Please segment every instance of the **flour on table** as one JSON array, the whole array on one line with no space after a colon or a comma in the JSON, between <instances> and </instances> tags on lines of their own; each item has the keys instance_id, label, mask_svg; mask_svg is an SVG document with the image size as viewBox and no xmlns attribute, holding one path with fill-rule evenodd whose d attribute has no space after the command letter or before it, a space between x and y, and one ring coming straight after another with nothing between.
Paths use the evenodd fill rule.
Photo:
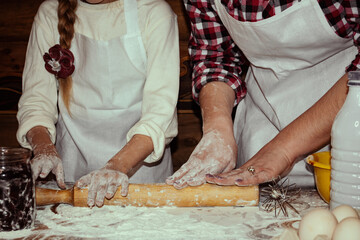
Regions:
<instances>
[{"instance_id":1,"label":"flour on table","mask_svg":"<svg viewBox=\"0 0 360 240\"><path fill-rule=\"evenodd\" d=\"M50 236L59 236L59 239L66 239L66 237L71 237L71 239L140 239L189 239L193 238L198 239L271 239L271 236L277 235L282 232L282 223L291 220L288 218L278 219L276 224L273 224L274 220L273 214L264 212L255 207L227 207L205 208L187 208L167 207L157 208L135 207L104 206L101 208L74 207L70 205L60 204L56 209L55 214L50 205L37 212L37 221L48 227L31 232L27 230L10 233L0 233L0 238L9 239L18 238L26 236L38 239L49 239ZM292 220L297 220L300 218L295 216Z\"/></svg>"},{"instance_id":2,"label":"flour on table","mask_svg":"<svg viewBox=\"0 0 360 240\"><path fill-rule=\"evenodd\" d=\"M12 232L0 232L0 239L36 239L40 240L51 239L127 239L182 240L203 239L210 240L214 239L235 240L266 240L280 235L286 227L297 228L302 217L290 211L288 218L281 216L275 219L273 211L269 213L257 207L187 207L183 208L175 207L164 207L158 208L137 207L105 206L98 208L74 207L70 205L61 204L55 208L51 206L41 207L37 212L35 229ZM315 190L304 193L293 205L303 215L312 208L328 206L318 197Z\"/></svg>"}]
</instances>

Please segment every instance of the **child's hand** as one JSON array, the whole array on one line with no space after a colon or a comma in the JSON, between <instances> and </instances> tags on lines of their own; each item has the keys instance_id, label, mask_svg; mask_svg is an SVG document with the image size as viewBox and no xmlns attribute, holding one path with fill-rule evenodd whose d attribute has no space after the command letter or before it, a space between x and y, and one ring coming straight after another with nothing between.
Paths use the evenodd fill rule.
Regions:
<instances>
[{"instance_id":1,"label":"child's hand","mask_svg":"<svg viewBox=\"0 0 360 240\"><path fill-rule=\"evenodd\" d=\"M216 130L214 130L205 134L191 155L188 161L176 172L170 177L166 179L166 183L173 186L178 189L188 186L195 186L200 185L206 182L206 174L217 174L231 170L235 167L237 151L237 146L234 139Z\"/></svg>"},{"instance_id":2,"label":"child's hand","mask_svg":"<svg viewBox=\"0 0 360 240\"><path fill-rule=\"evenodd\" d=\"M62 162L53 143L52 142L48 131L46 127L40 126L36 126L29 130L26 136L29 143L33 149L34 158L31 161L32 173L34 181L39 177L44 178L51 172L56 176L57 183L60 188L65 189L66 187L64 180L64 174Z\"/></svg>"},{"instance_id":3,"label":"child's hand","mask_svg":"<svg viewBox=\"0 0 360 240\"><path fill-rule=\"evenodd\" d=\"M67 187L64 182L64 174L62 162L58 154L54 145L53 144L44 145L38 146L34 149L34 157L31 161L32 173L34 181L39 177L44 178L51 172L56 176L56 180L59 187L63 189Z\"/></svg>"},{"instance_id":4,"label":"child's hand","mask_svg":"<svg viewBox=\"0 0 360 240\"><path fill-rule=\"evenodd\" d=\"M77 181L76 186L80 188L89 185L87 205L92 208L95 204L100 208L104 203L104 198L111 199L114 195L119 186L121 185L121 195L125 197L128 192L128 187L129 183L128 176L122 172L104 167L98 170L96 170L82 177Z\"/></svg>"}]
</instances>

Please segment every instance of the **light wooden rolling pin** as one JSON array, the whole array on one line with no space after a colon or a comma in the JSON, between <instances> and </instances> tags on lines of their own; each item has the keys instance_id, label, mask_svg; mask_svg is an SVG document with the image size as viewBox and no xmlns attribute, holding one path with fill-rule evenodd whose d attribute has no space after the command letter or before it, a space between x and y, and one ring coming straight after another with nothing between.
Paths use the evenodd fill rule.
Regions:
<instances>
[{"instance_id":1,"label":"light wooden rolling pin","mask_svg":"<svg viewBox=\"0 0 360 240\"><path fill-rule=\"evenodd\" d=\"M121 197L119 188L113 198L109 200L105 199L104 205L110 205L146 207L176 206L179 207L200 207L223 206L258 206L259 202L259 190L258 186L241 187L235 186L219 186L210 184L206 184L195 187L189 187L179 190L171 186L164 184L130 184L127 197ZM80 207L87 207L88 188L81 189L76 187L66 190L55 190L36 187L36 202L38 206L59 203L65 203Z\"/></svg>"}]
</instances>

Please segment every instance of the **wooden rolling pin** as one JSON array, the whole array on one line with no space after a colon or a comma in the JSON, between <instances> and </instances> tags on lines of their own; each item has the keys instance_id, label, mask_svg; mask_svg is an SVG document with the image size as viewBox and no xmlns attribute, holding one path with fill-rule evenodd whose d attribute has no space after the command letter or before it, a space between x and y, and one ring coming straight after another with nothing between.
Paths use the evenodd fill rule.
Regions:
<instances>
[{"instance_id":1,"label":"wooden rolling pin","mask_svg":"<svg viewBox=\"0 0 360 240\"><path fill-rule=\"evenodd\" d=\"M222 206L258 206L259 202L259 190L258 186L241 187L235 186L221 186L210 184L206 184L195 187L189 187L179 190L171 186L164 184L130 184L127 197L122 197L120 193L120 189L118 189L114 197L109 200L105 199L104 204L109 205L148 207L175 206L180 207L199 207ZM59 203L65 203L80 207L87 207L88 188L81 189L76 187L66 190L56 190L36 187L36 202L38 206Z\"/></svg>"}]
</instances>

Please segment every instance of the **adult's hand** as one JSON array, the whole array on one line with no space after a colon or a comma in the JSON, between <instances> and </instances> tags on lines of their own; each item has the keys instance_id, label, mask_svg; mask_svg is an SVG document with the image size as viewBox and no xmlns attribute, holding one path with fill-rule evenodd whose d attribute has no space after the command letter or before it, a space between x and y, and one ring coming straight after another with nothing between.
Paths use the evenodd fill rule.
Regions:
<instances>
[{"instance_id":1,"label":"adult's hand","mask_svg":"<svg viewBox=\"0 0 360 240\"><path fill-rule=\"evenodd\" d=\"M82 177L77 181L76 186L80 188L87 186L89 186L87 203L89 207L93 207L96 203L96 206L101 207L104 203L105 196L108 200L112 198L120 185L121 185L121 192L120 192L122 196L126 196L128 193L129 180L127 175L117 170L109 169L105 166L106 167L94 171Z\"/></svg>"},{"instance_id":2,"label":"adult's hand","mask_svg":"<svg viewBox=\"0 0 360 240\"><path fill-rule=\"evenodd\" d=\"M186 163L176 172L170 177L166 181L167 184L172 185L176 188L179 189L189 186L195 186L200 185L206 182L205 178L206 174L216 174L232 170L235 166L236 162L237 146L233 137L217 130L215 130L205 133L197 146Z\"/></svg>"},{"instance_id":3,"label":"adult's hand","mask_svg":"<svg viewBox=\"0 0 360 240\"><path fill-rule=\"evenodd\" d=\"M200 185L206 182L205 178L206 174L216 174L232 170L236 166L237 148L233 131L232 113L235 97L234 91L225 82L210 82L203 87L200 93L200 104L203 122L203 134L202 138L197 146L194 150L189 159L178 171L166 180L166 183L173 186L178 189L188 186L193 186Z\"/></svg>"},{"instance_id":4,"label":"adult's hand","mask_svg":"<svg viewBox=\"0 0 360 240\"><path fill-rule=\"evenodd\" d=\"M278 148L272 148L270 143L270 145L266 146L260 151L252 158L240 167L230 172L227 172L217 175L208 174L206 177L207 182L220 185L234 185L243 186L256 185L262 183L271 181L280 177L286 176L291 170L293 166L295 161L289 158L287 152L282 150Z\"/></svg>"},{"instance_id":5,"label":"adult's hand","mask_svg":"<svg viewBox=\"0 0 360 240\"><path fill-rule=\"evenodd\" d=\"M45 178L51 172L56 176L56 180L59 187L63 189L67 187L64 182L64 174L62 162L53 143L51 142L48 131L45 127L38 126L31 129L27 134L27 138L29 142L33 149L34 156L31 161L31 165L33 178L35 181L38 177Z\"/></svg>"},{"instance_id":6,"label":"adult's hand","mask_svg":"<svg viewBox=\"0 0 360 240\"><path fill-rule=\"evenodd\" d=\"M335 117L342 106L345 100L347 92L347 73L337 81L337 83L310 108L287 126L272 140L267 144L253 157L241 167L229 173L220 174L216 176L208 175L206 180L210 183L215 183L221 185L237 185L241 186L258 184L270 181L280 176L282 177L288 174L291 170L297 159L310 153L316 151L330 142L330 138L331 128ZM254 169L253 173L247 169L250 167ZM320 119L318 116L322 116Z\"/></svg>"}]
</instances>

